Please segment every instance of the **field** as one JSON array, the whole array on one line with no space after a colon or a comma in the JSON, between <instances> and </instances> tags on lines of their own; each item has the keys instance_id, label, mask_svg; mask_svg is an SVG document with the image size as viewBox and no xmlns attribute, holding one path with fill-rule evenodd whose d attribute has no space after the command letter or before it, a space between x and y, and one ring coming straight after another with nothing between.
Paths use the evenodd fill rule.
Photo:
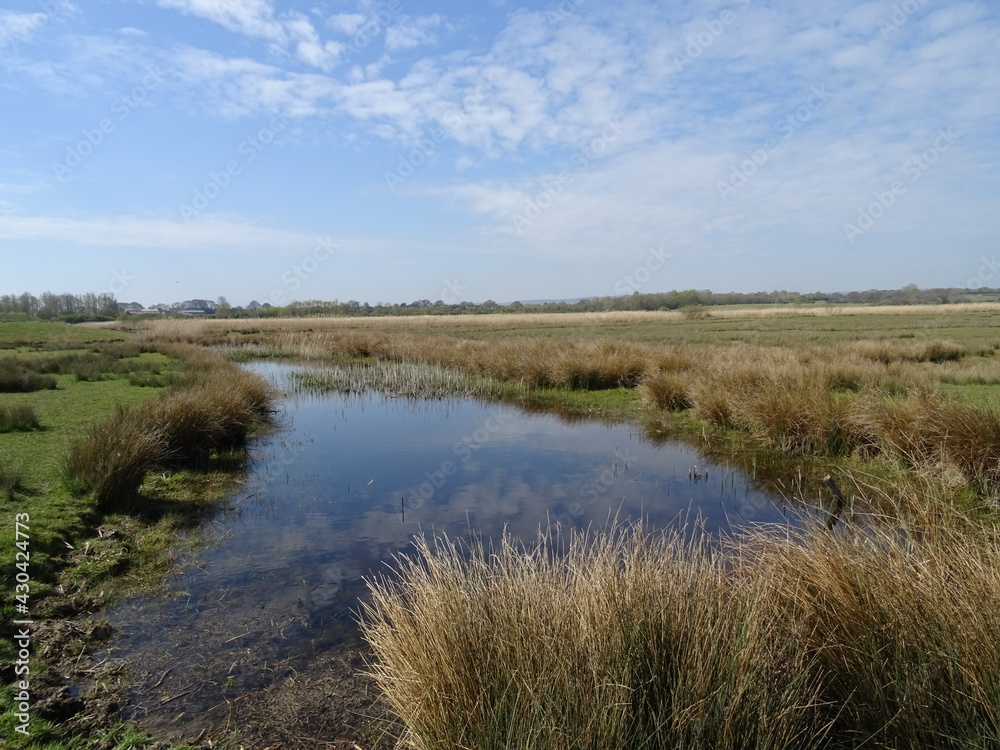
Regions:
<instances>
[{"instance_id":1,"label":"field","mask_svg":"<svg viewBox=\"0 0 1000 750\"><path fill-rule=\"evenodd\" d=\"M364 626L372 650L370 670L399 721L405 747L918 747L988 747L1000 744L1000 579L1000 510L1000 304L950 306L761 308L664 312L339 319L155 320L114 328L0 323L0 352L12 391L30 382L29 391L0 393L0 473L8 509L26 507L40 520L42 593L68 589L89 598L102 586L128 588L154 579L197 499L224 482L204 465L240 448L253 426L233 416L266 412L269 397L249 380L240 387L246 400L219 412L236 362L273 357L317 365L300 385L317 390L377 389L394 396L472 395L570 415L639 422L649 435L681 438L746 469L795 466L817 507L815 523L793 533L754 528L721 544L621 527L579 537L548 530L535 545L468 549L431 537L399 565L402 577L374 579ZM117 560L126 546L94 535L100 524L149 541L148 554ZM106 455L128 456L127 470L101 463ZM208 448L184 452L202 439Z\"/></svg>"}]
</instances>

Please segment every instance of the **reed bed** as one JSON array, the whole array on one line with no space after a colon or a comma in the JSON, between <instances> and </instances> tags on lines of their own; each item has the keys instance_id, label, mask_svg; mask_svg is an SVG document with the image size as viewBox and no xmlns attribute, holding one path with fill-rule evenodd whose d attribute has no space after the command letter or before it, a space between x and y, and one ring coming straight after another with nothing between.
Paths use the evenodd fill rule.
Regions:
<instances>
[{"instance_id":1,"label":"reed bed","mask_svg":"<svg viewBox=\"0 0 1000 750\"><path fill-rule=\"evenodd\" d=\"M389 397L425 398L470 397L494 399L511 394L512 389L490 378L476 377L453 369L427 364L387 361L379 361L371 363L354 363L291 373L298 388L309 391L353 394L375 391Z\"/></svg>"},{"instance_id":2,"label":"reed bed","mask_svg":"<svg viewBox=\"0 0 1000 750\"><path fill-rule=\"evenodd\" d=\"M797 530L758 527L721 542L679 531L650 532L640 526L615 528L599 533L546 534L525 548L507 537L493 546L422 538L391 574L369 582L373 597L363 611L363 629L374 653L371 671L406 730L404 745L415 750L449 747L504 748L831 748L882 747L987 748L1000 743L1000 536L996 528L934 496L894 497L895 515L866 518L864 526L840 526L835 534L809 523Z\"/></svg>"},{"instance_id":3,"label":"reed bed","mask_svg":"<svg viewBox=\"0 0 1000 750\"><path fill-rule=\"evenodd\" d=\"M626 311L571 313L503 313L483 315L436 315L369 317L339 317L218 319L204 318L142 321L131 326L144 335L159 340L172 340L191 343L229 332L303 332L355 330L392 332L430 330L557 328L608 326L621 326L684 321L687 316L680 310L667 311ZM792 306L783 305L739 307L720 306L704 308L707 319L728 320L797 317L823 317L879 315L916 316L1000 312L1000 303L962 303L943 305L900 305L868 306L864 305Z\"/></svg>"}]
</instances>

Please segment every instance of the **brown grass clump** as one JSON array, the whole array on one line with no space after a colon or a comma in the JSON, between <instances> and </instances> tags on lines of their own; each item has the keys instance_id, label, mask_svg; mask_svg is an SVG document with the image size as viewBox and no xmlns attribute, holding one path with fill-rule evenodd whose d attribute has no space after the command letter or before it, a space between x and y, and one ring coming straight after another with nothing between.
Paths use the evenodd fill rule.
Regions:
<instances>
[{"instance_id":1,"label":"brown grass clump","mask_svg":"<svg viewBox=\"0 0 1000 750\"><path fill-rule=\"evenodd\" d=\"M550 534L525 549L506 539L496 548L461 547L447 540L419 541L414 556L400 559L396 574L369 583L374 597L364 612L364 632L373 649L373 674L406 729L405 747L548 748L606 747L719 748L992 747L1000 741L1000 536L994 527L935 498L911 496L897 501L898 516L867 518L863 527L839 527L837 534L810 523L798 530L756 528L717 547L671 532L652 535L639 526L597 534L573 533L568 542Z\"/></svg>"},{"instance_id":2,"label":"brown grass clump","mask_svg":"<svg viewBox=\"0 0 1000 750\"><path fill-rule=\"evenodd\" d=\"M416 557L400 559L400 577L372 582L373 601L365 607L364 631L375 652L374 676L407 729L407 747L546 748L801 747L821 729L811 721L810 708L816 701L814 675L786 644L769 639L774 626L753 613L761 613L767 588L748 580L746 586L732 587L725 569L698 544L684 541L678 534L661 538L623 531L590 538L575 533L565 546L552 536L525 550L507 538L490 551L478 543L466 550L447 540L418 541Z\"/></svg>"},{"instance_id":3,"label":"brown grass clump","mask_svg":"<svg viewBox=\"0 0 1000 750\"><path fill-rule=\"evenodd\" d=\"M131 500L137 493L147 473L168 459L165 427L149 421L137 410L118 407L112 415L98 422L72 443L67 461L67 469L79 492L93 492L100 508L119 507Z\"/></svg>"},{"instance_id":4,"label":"brown grass clump","mask_svg":"<svg viewBox=\"0 0 1000 750\"><path fill-rule=\"evenodd\" d=\"M692 401L688 394L688 381L674 372L665 371L655 373L643 379L639 387L641 394L646 401L654 406L672 411L679 411L690 408Z\"/></svg>"}]
</instances>

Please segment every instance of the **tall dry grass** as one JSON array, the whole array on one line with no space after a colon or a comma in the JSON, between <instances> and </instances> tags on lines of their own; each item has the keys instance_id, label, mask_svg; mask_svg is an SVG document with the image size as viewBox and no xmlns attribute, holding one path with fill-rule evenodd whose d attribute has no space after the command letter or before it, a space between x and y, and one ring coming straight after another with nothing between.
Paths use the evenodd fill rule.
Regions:
<instances>
[{"instance_id":1,"label":"tall dry grass","mask_svg":"<svg viewBox=\"0 0 1000 750\"><path fill-rule=\"evenodd\" d=\"M224 338L227 332L315 332L348 330L398 332L428 330L498 329L595 327L684 321L686 317L682 311L617 311L609 312L465 315L398 316L362 318L358 317L263 318L251 319L216 319L204 318L151 320L125 325L159 341L169 340L191 343L204 341L206 337ZM786 305L735 307L724 306L705 308L708 319L730 320L796 317L847 317L867 315L893 316L928 315L943 315L1000 311L1000 303L963 303L943 305L868 306L864 305L820 306L790 306Z\"/></svg>"},{"instance_id":2,"label":"tall dry grass","mask_svg":"<svg viewBox=\"0 0 1000 750\"><path fill-rule=\"evenodd\" d=\"M215 453L244 446L251 431L265 420L272 407L275 395L263 379L226 362L213 352L197 349L184 349L173 352L187 361L187 374L183 385L139 407L118 409L110 416L94 424L72 443L67 461L67 472L78 493L93 492L99 507L109 509L128 505L135 500L147 473L161 468L204 468Z\"/></svg>"},{"instance_id":3,"label":"tall dry grass","mask_svg":"<svg viewBox=\"0 0 1000 750\"><path fill-rule=\"evenodd\" d=\"M988 748L1000 741L1000 536L994 526L955 510L937 497L904 497L894 517L868 518L864 527L840 528L836 534L814 525L797 530L757 528L717 546L678 532L650 533L638 526L596 534L573 533L567 541L550 534L525 549L506 538L495 548L421 539L414 554L400 560L397 573L371 582L372 599L363 612L364 632L373 649L372 673L407 730L407 748L836 748L879 747Z\"/></svg>"}]
</instances>

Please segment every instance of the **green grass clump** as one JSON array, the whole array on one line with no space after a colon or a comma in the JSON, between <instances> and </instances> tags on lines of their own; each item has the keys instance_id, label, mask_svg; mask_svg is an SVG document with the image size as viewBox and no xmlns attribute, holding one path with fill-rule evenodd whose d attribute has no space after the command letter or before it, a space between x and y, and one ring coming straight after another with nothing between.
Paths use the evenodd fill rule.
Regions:
<instances>
[{"instance_id":1,"label":"green grass clump","mask_svg":"<svg viewBox=\"0 0 1000 750\"><path fill-rule=\"evenodd\" d=\"M7 501L13 501L16 494L24 491L25 489L23 472L20 468L16 467L5 461L0 461L0 493Z\"/></svg>"},{"instance_id":2,"label":"green grass clump","mask_svg":"<svg viewBox=\"0 0 1000 750\"><path fill-rule=\"evenodd\" d=\"M0 406L0 433L41 429L40 421L34 407L26 404L21 404L8 407Z\"/></svg>"},{"instance_id":3,"label":"green grass clump","mask_svg":"<svg viewBox=\"0 0 1000 750\"><path fill-rule=\"evenodd\" d=\"M24 393L48 389L54 389L58 386L56 379L53 375L39 373L26 364L23 360L8 357L0 360L0 392L13 393Z\"/></svg>"}]
</instances>

